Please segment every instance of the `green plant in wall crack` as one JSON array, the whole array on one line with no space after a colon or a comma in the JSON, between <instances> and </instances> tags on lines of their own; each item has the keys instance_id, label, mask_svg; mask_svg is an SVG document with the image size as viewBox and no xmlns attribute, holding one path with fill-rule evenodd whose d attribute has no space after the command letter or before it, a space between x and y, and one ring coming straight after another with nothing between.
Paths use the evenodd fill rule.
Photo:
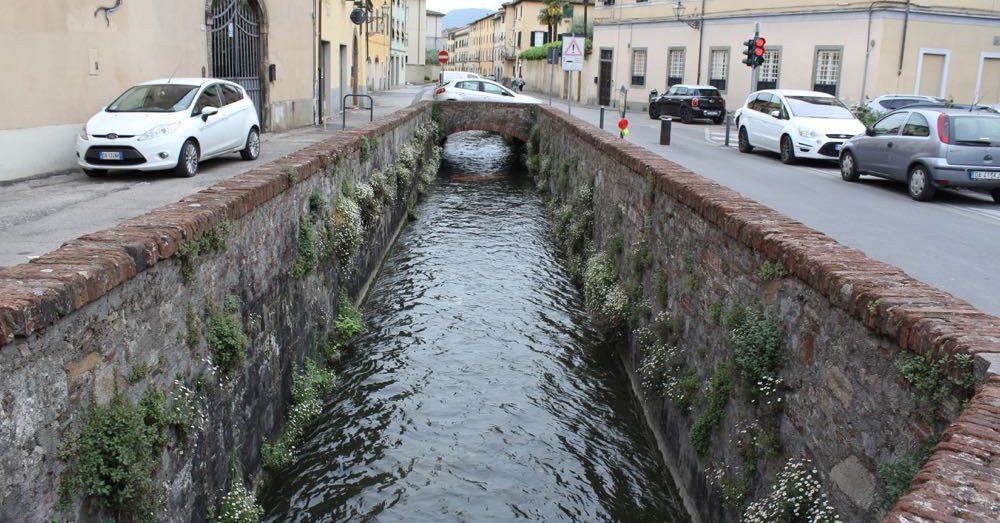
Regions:
<instances>
[{"instance_id":1,"label":"green plant in wall crack","mask_svg":"<svg viewBox=\"0 0 1000 523\"><path fill-rule=\"evenodd\" d=\"M972 395L975 390L975 379L972 356L967 354L946 354L939 357L929 352L921 355L906 352L902 352L897 359L897 366L902 377L915 389L920 400L936 405L953 396L964 399Z\"/></svg>"},{"instance_id":2,"label":"green plant in wall crack","mask_svg":"<svg viewBox=\"0 0 1000 523\"><path fill-rule=\"evenodd\" d=\"M758 399L776 394L779 383L778 376L782 366L782 357L781 352L784 334L780 328L765 317L763 313L753 309L745 309L739 322L729 333L729 340L733 350L733 357L736 368L743 382L750 390L752 395Z\"/></svg>"},{"instance_id":3,"label":"green plant in wall crack","mask_svg":"<svg viewBox=\"0 0 1000 523\"><path fill-rule=\"evenodd\" d=\"M221 308L209 307L209 316L207 338L212 357L212 362L221 376L226 377L232 374L243 362L250 343L249 339L238 316L239 310L239 300L234 296L228 296Z\"/></svg>"},{"instance_id":4,"label":"green plant in wall crack","mask_svg":"<svg viewBox=\"0 0 1000 523\"><path fill-rule=\"evenodd\" d=\"M359 154L361 162L363 163L368 161L378 146L378 140L374 138L370 138L367 136L361 136L359 143Z\"/></svg>"},{"instance_id":5,"label":"green plant in wall crack","mask_svg":"<svg viewBox=\"0 0 1000 523\"><path fill-rule=\"evenodd\" d=\"M312 359L307 359L302 368L293 376L292 389L292 399L284 429L281 436L277 441L264 443L262 447L262 460L266 468L274 470L285 467L294 460L296 447L300 442L306 425L322 412L323 399L332 389L335 384L335 374Z\"/></svg>"},{"instance_id":6,"label":"green plant in wall crack","mask_svg":"<svg viewBox=\"0 0 1000 523\"><path fill-rule=\"evenodd\" d=\"M186 417L187 409L169 407L163 392L151 388L137 403L118 391L107 405L91 405L84 416L83 425L79 433L63 442L59 457L69 464L60 484L60 510L68 510L77 497L91 498L101 510L121 521L154 521L163 503L164 493L154 480L160 463L160 455L168 441L170 428L185 428L191 421Z\"/></svg>"},{"instance_id":7,"label":"green plant in wall crack","mask_svg":"<svg viewBox=\"0 0 1000 523\"><path fill-rule=\"evenodd\" d=\"M761 267L758 274L762 281L767 282L781 279L787 277L789 273L782 263L768 260L767 259Z\"/></svg>"},{"instance_id":8,"label":"green plant in wall crack","mask_svg":"<svg viewBox=\"0 0 1000 523\"><path fill-rule=\"evenodd\" d=\"M706 455L711 444L711 437L721 424L725 416L725 412L733 390L732 377L732 369L726 364L721 364L716 370L711 380L707 391L705 408L696 418L689 431L689 438L694 449L699 456Z\"/></svg>"},{"instance_id":9,"label":"green plant in wall crack","mask_svg":"<svg viewBox=\"0 0 1000 523\"><path fill-rule=\"evenodd\" d=\"M343 195L337 200L333 222L333 250L340 264L341 272L346 275L352 272L351 261L357 253L362 239L363 227L360 208L353 198L347 195Z\"/></svg>"},{"instance_id":10,"label":"green plant in wall crack","mask_svg":"<svg viewBox=\"0 0 1000 523\"><path fill-rule=\"evenodd\" d=\"M258 504L254 495L246 486L238 469L235 454L231 460L229 472L229 490L221 500L219 510L213 521L217 523L256 523L264 516L264 508Z\"/></svg>"},{"instance_id":11,"label":"green plant in wall crack","mask_svg":"<svg viewBox=\"0 0 1000 523\"><path fill-rule=\"evenodd\" d=\"M903 454L894 460L878 463L878 474L884 486L884 493L882 499L882 505L886 510L890 509L908 488L913 479L931 457L938 442L938 437L930 437L912 451Z\"/></svg>"},{"instance_id":12,"label":"green plant in wall crack","mask_svg":"<svg viewBox=\"0 0 1000 523\"><path fill-rule=\"evenodd\" d=\"M742 520L746 523L789 523L798 522L821 523L840 523L840 519L829 503L827 496L820 481L820 476L809 460L792 460L787 463L777 477L769 495L765 498L751 504L744 513Z\"/></svg>"},{"instance_id":13,"label":"green plant in wall crack","mask_svg":"<svg viewBox=\"0 0 1000 523\"><path fill-rule=\"evenodd\" d=\"M209 253L218 253L225 249L227 238L233 229L233 225L228 219L224 218L200 237L185 242L179 248L177 254L181 263L181 273L185 283L190 283L194 275L194 261L199 255Z\"/></svg>"},{"instance_id":14,"label":"green plant in wall crack","mask_svg":"<svg viewBox=\"0 0 1000 523\"><path fill-rule=\"evenodd\" d=\"M594 254L588 259L584 276L584 291L586 307L594 318L596 323L608 333L618 332L625 324L630 315L631 304L628 294L619 282L616 268L613 261L606 253L599 252Z\"/></svg>"},{"instance_id":15,"label":"green plant in wall crack","mask_svg":"<svg viewBox=\"0 0 1000 523\"><path fill-rule=\"evenodd\" d=\"M333 361L339 358L341 351L350 344L351 340L364 330L364 321L361 311L355 306L346 292L341 292L337 317L334 322L333 328L329 333L323 347L323 351L328 361Z\"/></svg>"}]
</instances>

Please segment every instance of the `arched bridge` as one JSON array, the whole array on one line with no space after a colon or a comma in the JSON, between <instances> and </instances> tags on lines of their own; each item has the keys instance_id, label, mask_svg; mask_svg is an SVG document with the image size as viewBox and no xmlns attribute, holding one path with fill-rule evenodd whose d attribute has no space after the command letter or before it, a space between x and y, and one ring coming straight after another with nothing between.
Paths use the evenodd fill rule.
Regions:
<instances>
[{"instance_id":1,"label":"arched bridge","mask_svg":"<svg viewBox=\"0 0 1000 523\"><path fill-rule=\"evenodd\" d=\"M439 117L446 135L464 131L478 130L495 132L527 142L529 138L531 128L537 118L537 106L525 104L518 104L487 102L435 102L433 108L434 114Z\"/></svg>"}]
</instances>

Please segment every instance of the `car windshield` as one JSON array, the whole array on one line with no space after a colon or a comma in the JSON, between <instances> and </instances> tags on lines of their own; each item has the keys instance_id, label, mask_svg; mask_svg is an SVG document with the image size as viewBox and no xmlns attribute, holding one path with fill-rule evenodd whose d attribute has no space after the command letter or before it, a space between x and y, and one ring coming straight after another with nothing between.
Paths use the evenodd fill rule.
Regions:
<instances>
[{"instance_id":1,"label":"car windshield","mask_svg":"<svg viewBox=\"0 0 1000 523\"><path fill-rule=\"evenodd\" d=\"M847 119L854 119L854 116L847 107L835 98L829 97L807 96L786 96L789 108L793 116L812 118Z\"/></svg>"},{"instance_id":2,"label":"car windshield","mask_svg":"<svg viewBox=\"0 0 1000 523\"><path fill-rule=\"evenodd\" d=\"M107 106L106 112L174 112L188 109L199 87L190 85L164 84L156 84L154 85L143 85L132 87Z\"/></svg>"},{"instance_id":3,"label":"car windshield","mask_svg":"<svg viewBox=\"0 0 1000 523\"><path fill-rule=\"evenodd\" d=\"M720 95L718 90L713 88L709 89L706 88L702 89L691 89L693 95L708 97L719 97Z\"/></svg>"},{"instance_id":4,"label":"car windshield","mask_svg":"<svg viewBox=\"0 0 1000 523\"><path fill-rule=\"evenodd\" d=\"M957 143L964 142L972 142L986 144L1000 144L1000 117L982 116L955 116L951 128L952 139Z\"/></svg>"}]
</instances>

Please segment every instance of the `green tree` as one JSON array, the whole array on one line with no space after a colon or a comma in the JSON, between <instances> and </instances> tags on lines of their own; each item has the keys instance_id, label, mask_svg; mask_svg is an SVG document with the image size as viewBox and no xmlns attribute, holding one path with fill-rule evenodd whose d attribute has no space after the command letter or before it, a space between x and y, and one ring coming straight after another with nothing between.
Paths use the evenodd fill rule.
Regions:
<instances>
[{"instance_id":1,"label":"green tree","mask_svg":"<svg viewBox=\"0 0 1000 523\"><path fill-rule=\"evenodd\" d=\"M569 4L568 0L545 0L545 5L541 10L538 16L538 21L547 25L548 30L549 40L551 42L556 40L559 25L563 18L564 8Z\"/></svg>"}]
</instances>

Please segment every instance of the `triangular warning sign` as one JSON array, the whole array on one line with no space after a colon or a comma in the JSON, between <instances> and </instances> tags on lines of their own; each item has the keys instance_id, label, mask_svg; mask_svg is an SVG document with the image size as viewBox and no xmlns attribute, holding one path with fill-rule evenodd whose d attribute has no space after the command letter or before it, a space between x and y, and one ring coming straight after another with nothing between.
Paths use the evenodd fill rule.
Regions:
<instances>
[{"instance_id":1,"label":"triangular warning sign","mask_svg":"<svg viewBox=\"0 0 1000 523\"><path fill-rule=\"evenodd\" d=\"M566 50L563 54L572 55L581 55L583 54L582 50L578 46L576 38L570 38L569 43Z\"/></svg>"}]
</instances>

